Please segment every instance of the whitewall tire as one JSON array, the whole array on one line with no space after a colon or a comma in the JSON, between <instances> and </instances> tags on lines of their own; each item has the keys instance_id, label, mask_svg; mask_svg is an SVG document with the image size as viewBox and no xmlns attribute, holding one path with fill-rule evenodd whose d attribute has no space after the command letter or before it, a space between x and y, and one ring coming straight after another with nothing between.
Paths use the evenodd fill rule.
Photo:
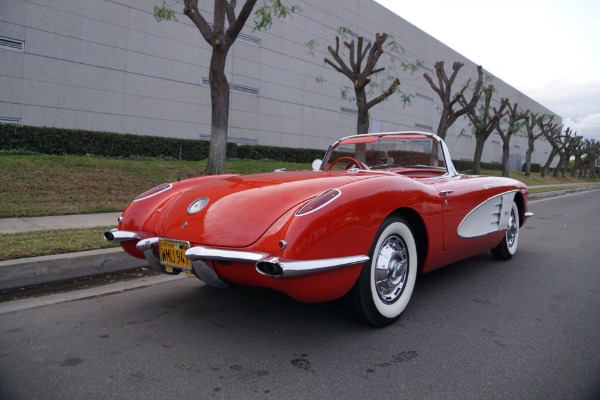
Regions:
<instances>
[{"instance_id":1,"label":"whitewall tire","mask_svg":"<svg viewBox=\"0 0 600 400\"><path fill-rule=\"evenodd\" d=\"M370 260L365 264L357 281L350 294L353 307L359 317L368 324L380 327L387 326L398 319L408 304L415 286L418 264L416 243L411 229L408 223L401 217L388 217L381 226L378 231L369 254Z\"/></svg>"}]
</instances>

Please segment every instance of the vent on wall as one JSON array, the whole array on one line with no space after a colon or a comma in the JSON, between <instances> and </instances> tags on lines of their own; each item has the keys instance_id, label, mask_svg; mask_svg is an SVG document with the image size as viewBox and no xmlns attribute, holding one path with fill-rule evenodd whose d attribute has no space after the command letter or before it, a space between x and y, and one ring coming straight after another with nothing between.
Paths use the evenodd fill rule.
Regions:
<instances>
[{"instance_id":1,"label":"vent on wall","mask_svg":"<svg viewBox=\"0 0 600 400\"><path fill-rule=\"evenodd\" d=\"M257 139L244 138L238 137L232 137L228 136L227 141L231 143L235 143L243 145L256 145L257 143ZM211 135L209 134L199 134L200 140L206 141L210 141L211 139Z\"/></svg>"},{"instance_id":2,"label":"vent on wall","mask_svg":"<svg viewBox=\"0 0 600 400\"><path fill-rule=\"evenodd\" d=\"M237 40L239 40L256 46L260 46L261 44L261 39L245 34L241 33L237 35ZM213 29L213 24L209 24L210 28Z\"/></svg>"},{"instance_id":3,"label":"vent on wall","mask_svg":"<svg viewBox=\"0 0 600 400\"><path fill-rule=\"evenodd\" d=\"M341 36L344 36L342 35L346 34L353 38L357 38L361 35L351 30L346 28L341 32ZM372 40L369 39L363 36L363 42L368 44L372 44Z\"/></svg>"},{"instance_id":4,"label":"vent on wall","mask_svg":"<svg viewBox=\"0 0 600 400\"><path fill-rule=\"evenodd\" d=\"M255 37L240 33L238 36L238 40L257 46L260 46L261 44L261 39Z\"/></svg>"},{"instance_id":5,"label":"vent on wall","mask_svg":"<svg viewBox=\"0 0 600 400\"><path fill-rule=\"evenodd\" d=\"M6 37L0 36L0 48L16 51L23 52L24 50L24 42L19 40Z\"/></svg>"},{"instance_id":6,"label":"vent on wall","mask_svg":"<svg viewBox=\"0 0 600 400\"><path fill-rule=\"evenodd\" d=\"M231 83L229 85L231 91L235 92L248 94L256 96L260 95L259 94L259 89ZM210 82L208 78L203 77L202 80L202 86L206 86L210 87Z\"/></svg>"},{"instance_id":7,"label":"vent on wall","mask_svg":"<svg viewBox=\"0 0 600 400\"><path fill-rule=\"evenodd\" d=\"M21 125L21 120L22 119L18 118L0 117L0 125Z\"/></svg>"},{"instance_id":8,"label":"vent on wall","mask_svg":"<svg viewBox=\"0 0 600 400\"><path fill-rule=\"evenodd\" d=\"M415 95L416 97L433 102L433 98L417 92Z\"/></svg>"},{"instance_id":9,"label":"vent on wall","mask_svg":"<svg viewBox=\"0 0 600 400\"><path fill-rule=\"evenodd\" d=\"M431 131L433 130L433 128L432 126L416 123L415 122L415 127L421 129L425 129Z\"/></svg>"}]
</instances>

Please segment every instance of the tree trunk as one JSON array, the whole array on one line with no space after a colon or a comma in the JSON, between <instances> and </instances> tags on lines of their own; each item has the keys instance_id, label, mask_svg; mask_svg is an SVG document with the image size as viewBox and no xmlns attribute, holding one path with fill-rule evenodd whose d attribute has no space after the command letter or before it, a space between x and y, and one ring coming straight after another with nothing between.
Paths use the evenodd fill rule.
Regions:
<instances>
[{"instance_id":1,"label":"tree trunk","mask_svg":"<svg viewBox=\"0 0 600 400\"><path fill-rule=\"evenodd\" d=\"M553 177L557 177L559 176L559 172L563 169L563 166L565 162L565 156L563 152L560 156L558 165L556 167L554 170L553 175Z\"/></svg>"},{"instance_id":2,"label":"tree trunk","mask_svg":"<svg viewBox=\"0 0 600 400\"><path fill-rule=\"evenodd\" d=\"M509 160L510 152L509 143L505 141L505 143L503 143L502 166L502 176L504 177L508 177L510 176L509 171Z\"/></svg>"},{"instance_id":3,"label":"tree trunk","mask_svg":"<svg viewBox=\"0 0 600 400\"><path fill-rule=\"evenodd\" d=\"M530 177L531 175L531 162L532 154L534 150L534 141L530 138L528 141L528 148L526 152L525 171L525 176Z\"/></svg>"},{"instance_id":4,"label":"tree trunk","mask_svg":"<svg viewBox=\"0 0 600 400\"><path fill-rule=\"evenodd\" d=\"M229 113L229 103L230 95L229 86L225 72L226 52L215 48L212 55L209 75L212 113L211 116L211 139L210 143L208 163L205 170L206 175L222 174L226 171L224 163L226 155Z\"/></svg>"},{"instance_id":5,"label":"tree trunk","mask_svg":"<svg viewBox=\"0 0 600 400\"><path fill-rule=\"evenodd\" d=\"M569 160L570 157L565 159L565 163L563 164L562 173L561 175L563 178L566 177L567 171L568 173L569 161Z\"/></svg>"},{"instance_id":6,"label":"tree trunk","mask_svg":"<svg viewBox=\"0 0 600 400\"><path fill-rule=\"evenodd\" d=\"M579 175L581 175L581 168L582 170L581 160L580 156L576 156L575 158L573 167L571 173L571 177L575 177L577 169L579 171Z\"/></svg>"},{"instance_id":7,"label":"tree trunk","mask_svg":"<svg viewBox=\"0 0 600 400\"><path fill-rule=\"evenodd\" d=\"M481 136L477 136L476 139L476 144L475 148L474 157L473 174L478 176L481 172L481 161L486 138L482 138Z\"/></svg>"},{"instance_id":8,"label":"tree trunk","mask_svg":"<svg viewBox=\"0 0 600 400\"><path fill-rule=\"evenodd\" d=\"M441 114L440 119L437 130L437 135L444 140L445 140L446 135L449 128L449 111L444 108L442 111L442 116Z\"/></svg>"},{"instance_id":9,"label":"tree trunk","mask_svg":"<svg viewBox=\"0 0 600 400\"><path fill-rule=\"evenodd\" d=\"M543 167L541 171L541 177L545 177L546 176L552 162L558 151L554 146L550 154L546 163Z\"/></svg>"},{"instance_id":10,"label":"tree trunk","mask_svg":"<svg viewBox=\"0 0 600 400\"><path fill-rule=\"evenodd\" d=\"M357 118L357 127L356 134L364 134L368 133L370 121L369 116L369 110L367 104L367 97L366 92L363 87L363 89L355 90L356 103L358 111ZM355 155L356 159L364 163L366 162L366 144L357 144L355 148Z\"/></svg>"}]
</instances>

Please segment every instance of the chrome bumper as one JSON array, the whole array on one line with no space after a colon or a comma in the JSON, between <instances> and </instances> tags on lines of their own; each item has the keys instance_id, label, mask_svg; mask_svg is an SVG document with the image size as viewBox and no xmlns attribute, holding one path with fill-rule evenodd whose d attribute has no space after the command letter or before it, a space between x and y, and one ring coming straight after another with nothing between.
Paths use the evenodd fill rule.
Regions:
<instances>
[{"instance_id":1,"label":"chrome bumper","mask_svg":"<svg viewBox=\"0 0 600 400\"><path fill-rule=\"evenodd\" d=\"M526 219L534 216L534 213L532 212L525 212L524 216Z\"/></svg>"},{"instance_id":2,"label":"chrome bumper","mask_svg":"<svg viewBox=\"0 0 600 400\"><path fill-rule=\"evenodd\" d=\"M185 256L191 260L241 262L255 263L257 271L261 274L266 276L278 278L298 276L316 273L351 265L362 264L369 260L369 256L361 255L323 259L307 260L282 260L276 257L271 257L265 253L222 249L218 249L204 246L195 246L186 251Z\"/></svg>"},{"instance_id":3,"label":"chrome bumper","mask_svg":"<svg viewBox=\"0 0 600 400\"><path fill-rule=\"evenodd\" d=\"M213 268L203 262L208 261L243 262L255 264L257 272L265 276L281 278L307 275L347 266L361 264L368 261L369 257L364 255L308 260L283 260L261 252L221 249L204 246L195 246L186 251L185 256L192 261L192 266L199 278L211 286L223 287L228 285L219 279ZM140 239L136 232L124 231L113 229L104 233L105 240L117 242L132 240L140 240L136 245L137 249L143 252L146 259L152 267L164 273L168 273L155 254L153 249L158 243L159 237ZM526 213L527 218L531 213ZM180 273L177 270L174 274Z\"/></svg>"},{"instance_id":4,"label":"chrome bumper","mask_svg":"<svg viewBox=\"0 0 600 400\"><path fill-rule=\"evenodd\" d=\"M154 251L153 247L158 244L159 238L155 237L141 240L136 245L137 249L143 252L145 258L149 263L151 267L163 273L168 274L175 275L181 272L175 268L173 272L167 272L165 268L161 263ZM224 288L228 286L228 284L219 278L213 268L206 264L201 260L191 260L192 267L197 277L209 286L213 287Z\"/></svg>"}]
</instances>

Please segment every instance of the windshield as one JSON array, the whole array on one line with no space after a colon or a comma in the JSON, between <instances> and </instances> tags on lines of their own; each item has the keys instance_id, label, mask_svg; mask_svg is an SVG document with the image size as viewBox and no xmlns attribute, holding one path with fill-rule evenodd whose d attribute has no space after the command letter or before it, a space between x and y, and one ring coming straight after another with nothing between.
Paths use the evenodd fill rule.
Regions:
<instances>
[{"instance_id":1,"label":"windshield","mask_svg":"<svg viewBox=\"0 0 600 400\"><path fill-rule=\"evenodd\" d=\"M397 135L353 137L342 140L330 151L324 165L326 170L339 170L355 168L377 170L387 170L397 172L402 169L434 169L443 173L447 172L447 164L444 158L444 153L440 142L431 136L419 134Z\"/></svg>"}]
</instances>

